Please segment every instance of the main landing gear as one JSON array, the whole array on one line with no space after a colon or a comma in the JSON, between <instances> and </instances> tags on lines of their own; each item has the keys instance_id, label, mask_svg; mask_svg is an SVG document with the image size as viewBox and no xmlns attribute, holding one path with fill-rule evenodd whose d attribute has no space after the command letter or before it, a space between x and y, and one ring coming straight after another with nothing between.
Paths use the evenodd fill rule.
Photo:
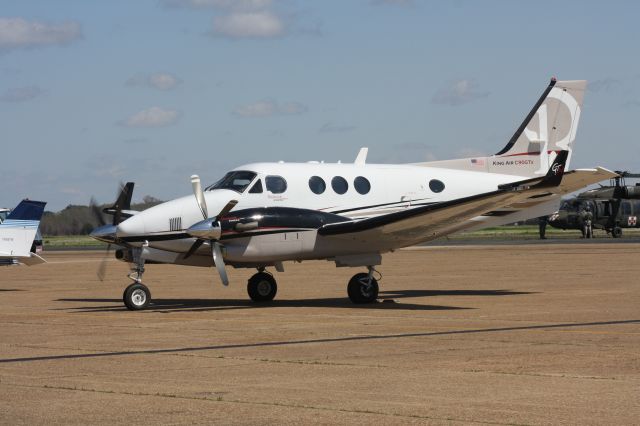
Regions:
<instances>
[{"instance_id":1,"label":"main landing gear","mask_svg":"<svg viewBox=\"0 0 640 426\"><path fill-rule=\"evenodd\" d=\"M353 303L358 304L374 303L377 299L379 290L378 281L373 275L377 272L372 266L368 266L368 273L359 273L353 276L349 282L347 288L349 298Z\"/></svg>"},{"instance_id":2,"label":"main landing gear","mask_svg":"<svg viewBox=\"0 0 640 426\"><path fill-rule=\"evenodd\" d=\"M254 274L248 281L247 287L247 291L251 299L256 302L265 302L273 300L277 292L277 284L275 279L272 274L265 272L264 268L260 268L258 273Z\"/></svg>"},{"instance_id":3,"label":"main landing gear","mask_svg":"<svg viewBox=\"0 0 640 426\"><path fill-rule=\"evenodd\" d=\"M123 301L128 310L141 310L146 308L151 300L151 292L142 282L142 277L145 270L144 265L144 260L141 255L142 249L134 249L132 267L129 276L134 282L127 287L123 294ZM372 266L368 266L368 272L355 274L350 280L347 287L348 298L355 304L361 304L374 303L377 299L379 291L378 281L381 276ZM255 302L268 302L273 300L277 292L277 284L274 276L263 268L259 268L257 273L248 280L247 289L250 298ZM378 278L373 277L377 272Z\"/></svg>"},{"instance_id":4,"label":"main landing gear","mask_svg":"<svg viewBox=\"0 0 640 426\"><path fill-rule=\"evenodd\" d=\"M133 283L126 288L123 294L123 301L126 307L130 310L141 310L147 307L151 300L151 294L149 289L142 282L142 276L145 270L144 265L144 259L141 255L142 253L142 249L132 249L133 259L133 265L131 269L131 273L127 276L134 281Z\"/></svg>"}]
</instances>

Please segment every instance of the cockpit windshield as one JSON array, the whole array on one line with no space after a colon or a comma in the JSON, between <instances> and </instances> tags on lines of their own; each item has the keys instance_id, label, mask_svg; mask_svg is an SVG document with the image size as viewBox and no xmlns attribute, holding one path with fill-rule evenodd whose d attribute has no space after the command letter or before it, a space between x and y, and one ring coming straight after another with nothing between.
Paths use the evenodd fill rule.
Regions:
<instances>
[{"instance_id":1,"label":"cockpit windshield","mask_svg":"<svg viewBox=\"0 0 640 426\"><path fill-rule=\"evenodd\" d=\"M216 189L227 189L235 191L241 193L243 193L256 176L256 173L248 171L233 171L228 173L221 179L217 182L209 186L204 190L209 191Z\"/></svg>"},{"instance_id":2,"label":"cockpit windshield","mask_svg":"<svg viewBox=\"0 0 640 426\"><path fill-rule=\"evenodd\" d=\"M561 203L560 210L571 212L579 212L587 208L587 207L593 211L594 206L592 201L579 200L566 200Z\"/></svg>"}]
</instances>

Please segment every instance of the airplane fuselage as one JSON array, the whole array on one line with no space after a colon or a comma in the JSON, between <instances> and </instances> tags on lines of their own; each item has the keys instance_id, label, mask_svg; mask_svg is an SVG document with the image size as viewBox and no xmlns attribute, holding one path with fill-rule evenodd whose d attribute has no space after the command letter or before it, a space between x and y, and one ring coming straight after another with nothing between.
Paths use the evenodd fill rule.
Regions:
<instances>
[{"instance_id":1,"label":"airplane fuselage","mask_svg":"<svg viewBox=\"0 0 640 426\"><path fill-rule=\"evenodd\" d=\"M225 258L229 263L253 265L261 262L321 258L360 253L364 251L383 252L399 247L392 241L380 241L380 245L363 247L356 241L345 241L341 244L324 244L316 235L316 228L309 224L301 227L290 214L273 208L294 208L326 214L325 220L335 221L337 214L345 220L371 217L411 208L465 197L494 190L500 185L522 179L518 176L446 169L416 165L353 164L307 162L309 163L258 163L245 165L232 170L227 176L238 175L239 185L234 186L232 181L216 185L203 192L210 212L217 212L232 199L239 202L230 214L251 209L271 208L273 214L282 216L279 224L276 217L266 226L241 232L227 232L223 237L225 248ZM130 218L118 226L118 235L128 239L130 244L138 246L147 241L149 248L174 253L185 253L195 240L183 232L192 225L202 220L202 214L192 194L153 207ZM187 264L211 266L210 256L202 257L211 250L206 245ZM165 253L166 261L181 263L179 259ZM478 220L491 220L487 217Z\"/></svg>"}]
</instances>

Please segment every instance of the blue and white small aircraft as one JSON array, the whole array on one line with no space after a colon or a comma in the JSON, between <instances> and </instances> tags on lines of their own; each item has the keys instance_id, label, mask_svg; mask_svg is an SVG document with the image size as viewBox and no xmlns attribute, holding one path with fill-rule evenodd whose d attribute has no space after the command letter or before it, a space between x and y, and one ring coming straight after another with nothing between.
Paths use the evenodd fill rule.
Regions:
<instances>
[{"instance_id":1,"label":"blue and white small aircraft","mask_svg":"<svg viewBox=\"0 0 640 426\"><path fill-rule=\"evenodd\" d=\"M38 229L39 224L44 211L45 202L29 200L25 199L14 209L9 214L4 221L0 222L0 266L5 265L12 265L23 264L29 266L45 262L45 260L36 253L31 252L31 248Z\"/></svg>"},{"instance_id":2,"label":"blue and white small aircraft","mask_svg":"<svg viewBox=\"0 0 640 426\"><path fill-rule=\"evenodd\" d=\"M150 290L141 282L145 263L165 263L216 268L223 284L229 284L224 264L239 268L255 268L259 271L250 278L246 288L253 301L272 301L277 291L276 280L266 267L284 272L283 262L326 259L341 267L366 267L368 271L356 274L348 283L347 292L353 303L368 303L376 301L378 288L374 267L381 264L382 254L465 230L473 230L510 223L549 214L555 210L561 196L616 175L602 168L565 171L569 167L587 81L557 81L553 79L506 145L494 155L410 164L366 164L367 149L363 148L353 163L257 163L241 166L229 172L218 182L203 189L198 176L191 176L193 194L161 204L139 213L129 210L133 183L126 185L115 205L104 210L114 216L113 223L96 229L91 233L94 238L120 246L115 257L132 264L131 278L134 282L124 292L123 301L130 310L144 309L150 301Z\"/></svg>"}]
</instances>

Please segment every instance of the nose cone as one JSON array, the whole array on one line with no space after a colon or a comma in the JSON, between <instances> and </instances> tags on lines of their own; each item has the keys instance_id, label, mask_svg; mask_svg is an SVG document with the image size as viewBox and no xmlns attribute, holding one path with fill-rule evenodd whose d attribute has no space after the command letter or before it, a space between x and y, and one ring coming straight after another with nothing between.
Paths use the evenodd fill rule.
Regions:
<instances>
[{"instance_id":1,"label":"nose cone","mask_svg":"<svg viewBox=\"0 0 640 426\"><path fill-rule=\"evenodd\" d=\"M116 238L116 226L112 225L105 225L94 229L90 234L90 237L103 242L111 243L115 242Z\"/></svg>"},{"instance_id":2,"label":"nose cone","mask_svg":"<svg viewBox=\"0 0 640 426\"><path fill-rule=\"evenodd\" d=\"M142 235L145 233L145 223L144 218L142 214L138 214L129 218L117 225L116 235L119 238Z\"/></svg>"}]
</instances>

